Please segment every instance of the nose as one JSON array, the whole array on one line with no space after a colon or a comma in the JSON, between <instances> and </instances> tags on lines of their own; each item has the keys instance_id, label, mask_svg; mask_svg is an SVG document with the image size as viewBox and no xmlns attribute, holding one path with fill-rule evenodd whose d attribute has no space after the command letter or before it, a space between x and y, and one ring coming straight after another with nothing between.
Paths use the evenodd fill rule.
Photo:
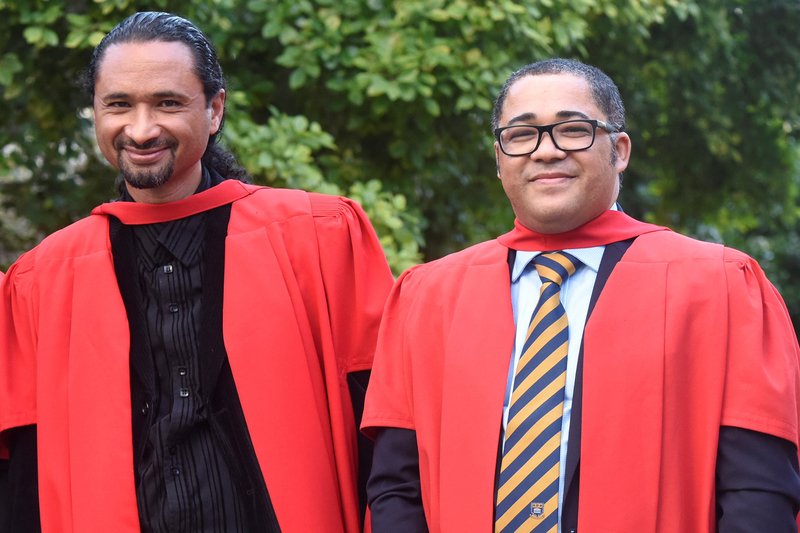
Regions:
<instances>
[{"instance_id":1,"label":"nose","mask_svg":"<svg viewBox=\"0 0 800 533\"><path fill-rule=\"evenodd\" d=\"M156 138L161 134L161 129L150 110L142 107L137 107L131 115L131 121L126 127L124 132L129 138L141 146L148 141Z\"/></svg>"},{"instance_id":2,"label":"nose","mask_svg":"<svg viewBox=\"0 0 800 533\"><path fill-rule=\"evenodd\" d=\"M531 154L531 158L535 161L546 161L563 159L567 153L557 147L553 140L552 132L543 132L541 138L538 148Z\"/></svg>"}]
</instances>

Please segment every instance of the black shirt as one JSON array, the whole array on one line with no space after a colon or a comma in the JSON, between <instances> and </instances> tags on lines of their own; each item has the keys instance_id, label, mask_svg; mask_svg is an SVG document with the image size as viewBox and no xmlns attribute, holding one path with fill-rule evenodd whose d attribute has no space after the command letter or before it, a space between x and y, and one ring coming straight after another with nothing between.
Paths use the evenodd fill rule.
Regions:
<instances>
[{"instance_id":1,"label":"black shirt","mask_svg":"<svg viewBox=\"0 0 800 533\"><path fill-rule=\"evenodd\" d=\"M144 448L136 470L136 491L142 530L155 533L237 533L246 531L243 508L228 462L232 459L222 452L209 424L209 412L200 389L200 370L198 344L203 291L202 280L204 242L208 217L205 212L166 223L133 226L136 268L155 376L155 399ZM211 187L210 174L204 170L202 182L196 193ZM131 200L125 192L121 200Z\"/></svg>"}]
</instances>

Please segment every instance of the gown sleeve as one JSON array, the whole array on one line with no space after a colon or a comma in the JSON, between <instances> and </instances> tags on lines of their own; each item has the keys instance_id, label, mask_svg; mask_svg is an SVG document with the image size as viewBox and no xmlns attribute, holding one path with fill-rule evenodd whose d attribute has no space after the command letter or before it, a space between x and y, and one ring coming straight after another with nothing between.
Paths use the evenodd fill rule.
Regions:
<instances>
[{"instance_id":1,"label":"gown sleeve","mask_svg":"<svg viewBox=\"0 0 800 533\"><path fill-rule=\"evenodd\" d=\"M765 433L785 439L797 446L800 393L800 348L785 304L777 291L754 260L738 251L726 249L726 272L729 302L728 347L728 363L722 409L721 425L737 427Z\"/></svg>"},{"instance_id":2,"label":"gown sleeve","mask_svg":"<svg viewBox=\"0 0 800 533\"><path fill-rule=\"evenodd\" d=\"M36 409L36 401L37 363L36 359L37 341L36 329L37 317L35 306L36 297L33 277L35 250L22 256L9 270L0 283L0 457L7 457L8 449L1 434L11 428L35 424L37 420Z\"/></svg>"}]
</instances>

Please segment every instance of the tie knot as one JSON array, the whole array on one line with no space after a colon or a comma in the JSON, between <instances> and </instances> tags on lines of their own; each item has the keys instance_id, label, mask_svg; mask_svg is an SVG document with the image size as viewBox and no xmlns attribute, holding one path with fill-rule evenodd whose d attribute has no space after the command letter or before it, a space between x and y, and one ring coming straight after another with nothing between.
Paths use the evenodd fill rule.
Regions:
<instances>
[{"instance_id":1,"label":"tie knot","mask_svg":"<svg viewBox=\"0 0 800 533\"><path fill-rule=\"evenodd\" d=\"M567 252L549 252L540 254L534 258L533 262L538 273L543 282L547 281L555 283L560 286L572 273L573 275L582 262Z\"/></svg>"}]
</instances>

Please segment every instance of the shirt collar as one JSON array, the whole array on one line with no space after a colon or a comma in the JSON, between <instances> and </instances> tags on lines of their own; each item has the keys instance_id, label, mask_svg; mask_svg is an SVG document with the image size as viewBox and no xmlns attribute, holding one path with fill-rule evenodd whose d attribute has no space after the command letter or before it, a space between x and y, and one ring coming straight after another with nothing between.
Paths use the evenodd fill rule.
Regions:
<instances>
[{"instance_id":1,"label":"shirt collar","mask_svg":"<svg viewBox=\"0 0 800 533\"><path fill-rule=\"evenodd\" d=\"M205 238L207 223L206 213L204 212L164 224L164 228L158 236L158 242L186 267L192 264L198 259L198 252Z\"/></svg>"},{"instance_id":2,"label":"shirt collar","mask_svg":"<svg viewBox=\"0 0 800 533\"><path fill-rule=\"evenodd\" d=\"M206 229L206 220L205 213L201 212L193 215L168 222L141 225L135 226L137 238L147 252L144 256L146 264L152 258L157 263L165 260L159 250L159 244L186 267L192 264L197 260L199 250L204 240ZM203 166L201 181L195 194L208 190L211 186L216 184L213 176L205 166ZM129 194L126 187L121 196L120 201L134 202ZM155 266L148 264L149 267Z\"/></svg>"}]
</instances>

